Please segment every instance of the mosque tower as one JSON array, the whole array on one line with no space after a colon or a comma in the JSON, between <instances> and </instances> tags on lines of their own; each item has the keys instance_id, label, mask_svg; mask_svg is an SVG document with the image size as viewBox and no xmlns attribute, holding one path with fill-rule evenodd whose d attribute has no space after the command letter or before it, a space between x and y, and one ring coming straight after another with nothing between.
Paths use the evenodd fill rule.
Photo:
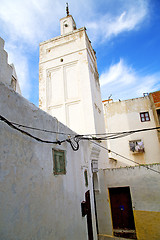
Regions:
<instances>
[{"instance_id":1,"label":"mosque tower","mask_svg":"<svg viewBox=\"0 0 160 240\"><path fill-rule=\"evenodd\" d=\"M86 134L105 133L105 128L103 110L102 105L98 71L95 52L87 35L85 27L77 29L76 24L72 16L69 14L68 5L66 6L66 17L60 19L61 35L59 36L43 42L40 45L39 81L39 107L53 116L79 134Z\"/></svg>"}]
</instances>

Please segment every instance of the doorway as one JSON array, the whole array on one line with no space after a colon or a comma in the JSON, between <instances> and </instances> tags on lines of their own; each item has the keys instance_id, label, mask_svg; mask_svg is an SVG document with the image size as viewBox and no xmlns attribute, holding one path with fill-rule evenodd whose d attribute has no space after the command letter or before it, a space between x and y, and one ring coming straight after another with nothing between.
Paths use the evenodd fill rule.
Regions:
<instances>
[{"instance_id":1,"label":"doorway","mask_svg":"<svg viewBox=\"0 0 160 240\"><path fill-rule=\"evenodd\" d=\"M111 205L112 218L113 226L113 231L115 236L120 237L135 239L136 239L136 236L134 219L132 207L131 197L130 192L130 188L128 187L120 187L116 188L109 188L110 201Z\"/></svg>"},{"instance_id":2,"label":"doorway","mask_svg":"<svg viewBox=\"0 0 160 240\"><path fill-rule=\"evenodd\" d=\"M88 235L88 240L93 240L93 236L92 221L91 209L90 198L90 191L88 190L85 194L86 205L87 211L87 221Z\"/></svg>"}]
</instances>

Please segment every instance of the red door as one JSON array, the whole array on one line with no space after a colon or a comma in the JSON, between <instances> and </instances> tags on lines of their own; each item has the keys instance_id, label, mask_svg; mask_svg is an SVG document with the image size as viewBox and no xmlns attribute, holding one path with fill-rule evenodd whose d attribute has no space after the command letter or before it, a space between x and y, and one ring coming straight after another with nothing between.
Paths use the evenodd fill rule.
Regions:
<instances>
[{"instance_id":1,"label":"red door","mask_svg":"<svg viewBox=\"0 0 160 240\"><path fill-rule=\"evenodd\" d=\"M130 191L129 187L121 187L117 188L109 188L110 199L111 205L112 218L113 224L113 228L116 229L126 229L135 230L134 218L133 215L132 204L131 200Z\"/></svg>"}]
</instances>

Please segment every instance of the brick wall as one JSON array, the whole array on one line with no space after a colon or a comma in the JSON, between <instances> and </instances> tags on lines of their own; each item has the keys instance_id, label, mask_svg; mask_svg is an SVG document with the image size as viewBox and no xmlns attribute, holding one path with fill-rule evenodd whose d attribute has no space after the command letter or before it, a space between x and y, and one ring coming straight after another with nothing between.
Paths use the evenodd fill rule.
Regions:
<instances>
[{"instance_id":1,"label":"brick wall","mask_svg":"<svg viewBox=\"0 0 160 240\"><path fill-rule=\"evenodd\" d=\"M156 91L158 92L151 93L153 98L153 100L155 104L155 106L156 108L160 108L160 91Z\"/></svg>"}]
</instances>

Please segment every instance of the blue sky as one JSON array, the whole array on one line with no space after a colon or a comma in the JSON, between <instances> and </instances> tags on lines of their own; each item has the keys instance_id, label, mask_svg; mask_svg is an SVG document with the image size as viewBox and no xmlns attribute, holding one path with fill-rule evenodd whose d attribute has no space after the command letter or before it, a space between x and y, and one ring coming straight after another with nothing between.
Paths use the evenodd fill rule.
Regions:
<instances>
[{"instance_id":1,"label":"blue sky","mask_svg":"<svg viewBox=\"0 0 160 240\"><path fill-rule=\"evenodd\" d=\"M70 14L74 17L78 28L85 26L89 37L96 52L101 87L102 99L107 99L112 94L113 100L134 98L143 96L143 93L155 91L160 89L160 0L154 0L82 0L77 1L70 0L69 3ZM60 28L59 19L65 16L65 5L66 1L62 0L1 0L0 15L0 35L5 41L5 49L8 53L8 59L9 63L14 63L20 84L23 96L38 106L38 93L39 43L41 42L60 35Z\"/></svg>"}]
</instances>

